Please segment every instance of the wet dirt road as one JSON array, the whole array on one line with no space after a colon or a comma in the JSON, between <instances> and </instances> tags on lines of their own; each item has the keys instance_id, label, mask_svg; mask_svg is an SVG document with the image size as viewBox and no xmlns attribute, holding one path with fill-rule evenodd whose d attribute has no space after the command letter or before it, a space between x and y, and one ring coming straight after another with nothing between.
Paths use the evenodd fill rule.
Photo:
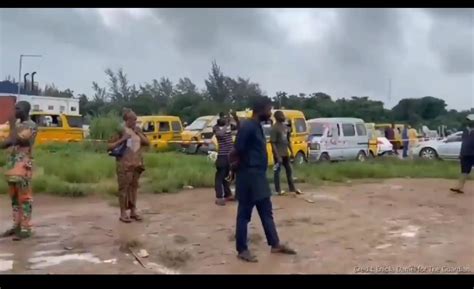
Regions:
<instances>
[{"instance_id":1,"label":"wet dirt road","mask_svg":"<svg viewBox=\"0 0 474 289\"><path fill-rule=\"evenodd\" d=\"M118 222L118 209L110 201L94 197L75 199L36 195L34 213L35 236L29 240L15 242L8 238L0 239L0 273L47 273L56 274L67 273L174 274L197 273L282 273L289 274L312 273L465 273L474 271L474 182L469 183L465 195L456 195L447 191L453 181L404 179L381 182L354 183L313 188L304 185L305 196L299 197L273 197L274 214L281 239L290 243L299 253L295 256L270 255L256 210L249 231L250 246L260 259L258 264L245 264L235 258L233 231L235 226L236 203L221 207L213 205L213 189L199 189L164 195L140 194L139 205L145 219L142 223L122 224ZM8 228L10 217L9 199L3 195L0 199L0 227L2 231ZM150 256L140 259L146 268L142 267L126 249L129 245L136 254L143 248Z\"/></svg>"}]
</instances>

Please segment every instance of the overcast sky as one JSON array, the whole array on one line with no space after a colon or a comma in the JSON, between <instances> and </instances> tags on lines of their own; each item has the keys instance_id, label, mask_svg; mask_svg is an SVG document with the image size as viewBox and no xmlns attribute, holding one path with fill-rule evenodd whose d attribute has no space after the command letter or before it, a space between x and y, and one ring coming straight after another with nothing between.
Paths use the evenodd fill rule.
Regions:
<instances>
[{"instance_id":1,"label":"overcast sky","mask_svg":"<svg viewBox=\"0 0 474 289\"><path fill-rule=\"evenodd\" d=\"M17 78L19 54L43 54L43 59L24 59L23 73L36 71L39 84L53 83L62 89L71 88L76 93L92 94L92 80L105 85L105 68L116 69L122 67L133 83L141 83L165 76L175 82L181 77L188 77L202 89L213 59L216 60L225 74L233 77L242 76L260 84L262 89L271 97L279 90L291 93L325 92L334 97L367 96L388 103L389 79L392 79L391 107L403 98L420 97L429 95L445 99L450 108L463 109L474 107L474 9L279 9L44 9L1 9L0 10L0 80L10 75Z\"/></svg>"}]
</instances>

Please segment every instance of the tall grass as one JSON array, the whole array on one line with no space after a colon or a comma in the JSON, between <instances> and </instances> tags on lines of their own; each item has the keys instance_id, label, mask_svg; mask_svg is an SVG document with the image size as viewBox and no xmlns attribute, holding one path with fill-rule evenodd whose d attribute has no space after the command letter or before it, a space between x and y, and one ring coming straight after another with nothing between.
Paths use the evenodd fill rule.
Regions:
<instances>
[{"instance_id":1,"label":"tall grass","mask_svg":"<svg viewBox=\"0 0 474 289\"><path fill-rule=\"evenodd\" d=\"M119 128L121 123L121 119L118 115L113 113L109 113L108 115L102 116L92 118L89 129L90 138L93 139L106 140L110 138L117 132Z\"/></svg>"},{"instance_id":2,"label":"tall grass","mask_svg":"<svg viewBox=\"0 0 474 289\"><path fill-rule=\"evenodd\" d=\"M205 158L201 156L192 156L176 153L161 153L163 154L150 153L145 156L145 164L148 170L145 174L149 181L150 188L153 192L158 193L175 192L183 188L183 186L204 187L213 187L215 170L213 164Z\"/></svg>"},{"instance_id":3,"label":"tall grass","mask_svg":"<svg viewBox=\"0 0 474 289\"><path fill-rule=\"evenodd\" d=\"M91 194L99 194L112 195L117 192L115 169L115 160L106 154L104 144L98 143L85 142L77 144L58 144L38 146L34 151L35 172L33 182L34 193L48 193L63 196L79 197ZM408 161L389 159L378 159L364 163L350 162L344 162L329 164L309 164L295 168L295 174L301 181L317 185L324 181L339 182L351 179L360 179L411 178L433 178L452 179L458 176L458 163L445 161ZM150 152L144 154L144 158L146 170L142 179L142 192L167 193L179 191L185 186L202 187L212 187L214 183L215 167L206 157L189 155L173 152L160 153ZM5 165L7 152L0 152L0 167ZM0 193L4 193L8 190L6 183L0 178ZM272 173L270 169L267 176L272 179Z\"/></svg>"}]
</instances>

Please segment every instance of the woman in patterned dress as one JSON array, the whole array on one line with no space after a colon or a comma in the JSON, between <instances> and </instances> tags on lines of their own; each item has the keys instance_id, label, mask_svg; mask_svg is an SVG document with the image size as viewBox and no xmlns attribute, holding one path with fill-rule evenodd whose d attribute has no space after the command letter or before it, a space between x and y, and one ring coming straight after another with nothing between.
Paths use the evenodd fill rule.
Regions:
<instances>
[{"instance_id":1,"label":"woman in patterned dress","mask_svg":"<svg viewBox=\"0 0 474 289\"><path fill-rule=\"evenodd\" d=\"M126 147L122 156L116 157L116 167L118 186L120 213L120 222L129 223L133 220L141 221L142 217L137 213L136 204L140 176L145 169L143 164L142 147L149 145L149 141L137 125L137 116L131 109L124 109L123 114L124 123L115 136L108 142L108 150L112 150L117 148L124 143L126 143ZM127 214L127 210L130 210L130 215Z\"/></svg>"}]
</instances>

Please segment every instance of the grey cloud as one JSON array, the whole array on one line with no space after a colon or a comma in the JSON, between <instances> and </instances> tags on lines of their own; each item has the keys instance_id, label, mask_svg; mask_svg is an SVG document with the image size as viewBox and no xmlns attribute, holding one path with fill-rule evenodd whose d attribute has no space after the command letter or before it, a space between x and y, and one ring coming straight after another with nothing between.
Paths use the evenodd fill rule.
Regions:
<instances>
[{"instance_id":1,"label":"grey cloud","mask_svg":"<svg viewBox=\"0 0 474 289\"><path fill-rule=\"evenodd\" d=\"M363 66L375 67L390 64L392 54L397 54L403 46L402 35L403 31L400 22L400 18L396 9L340 9L338 16L338 20L336 26L327 39L326 47L333 57L333 60L338 62L345 67L352 66L358 67Z\"/></svg>"},{"instance_id":2,"label":"grey cloud","mask_svg":"<svg viewBox=\"0 0 474 289\"><path fill-rule=\"evenodd\" d=\"M20 37L29 33L38 33L51 39L57 43L70 44L82 48L92 50L104 49L107 44L107 40L102 36L110 34L104 26L100 17L97 13L82 13L75 9L45 9L24 8L20 9L0 9L0 21L2 29L15 29L24 32L17 36Z\"/></svg>"},{"instance_id":3,"label":"grey cloud","mask_svg":"<svg viewBox=\"0 0 474 289\"><path fill-rule=\"evenodd\" d=\"M213 51L226 46L230 47L235 43L240 43L248 41L255 42L273 42L275 39L272 22L263 9L240 9L236 8L230 9L209 8L193 9L153 9L157 18L163 21L164 26L172 31L174 35L174 40L179 49L186 51L200 52Z\"/></svg>"},{"instance_id":4,"label":"grey cloud","mask_svg":"<svg viewBox=\"0 0 474 289\"><path fill-rule=\"evenodd\" d=\"M386 101L388 78L393 77L393 99L431 95L445 98L450 107L461 108L473 98L472 42L472 18L466 11L407 9L346 9L318 10L313 17L318 17L323 13L335 13L335 18L327 23L327 29L319 30L317 26L308 27L318 34L317 41L288 42L288 31L280 26L267 9L153 9L151 15L143 18L120 17L119 26L110 28L104 25L100 15L92 9L85 12L69 9L0 9L0 78L17 74L18 53L38 52L48 55L41 60L38 80L44 84L53 82L58 86L89 94L92 81L105 82L104 69L122 67L135 84L166 76L176 82L179 77L188 76L202 89L212 60L216 59L226 75L247 77L259 84L270 96L280 89L291 93L323 91L337 97L349 97L353 95L368 95L372 98ZM428 32L418 22L417 16L423 16L423 10L433 23ZM25 65L32 65L37 62L30 60Z\"/></svg>"},{"instance_id":5,"label":"grey cloud","mask_svg":"<svg viewBox=\"0 0 474 289\"><path fill-rule=\"evenodd\" d=\"M474 73L474 9L463 8L452 9L436 9L432 8L427 10L433 23L429 35L431 48L439 58L442 69L448 73L461 74L470 73Z\"/></svg>"}]
</instances>

